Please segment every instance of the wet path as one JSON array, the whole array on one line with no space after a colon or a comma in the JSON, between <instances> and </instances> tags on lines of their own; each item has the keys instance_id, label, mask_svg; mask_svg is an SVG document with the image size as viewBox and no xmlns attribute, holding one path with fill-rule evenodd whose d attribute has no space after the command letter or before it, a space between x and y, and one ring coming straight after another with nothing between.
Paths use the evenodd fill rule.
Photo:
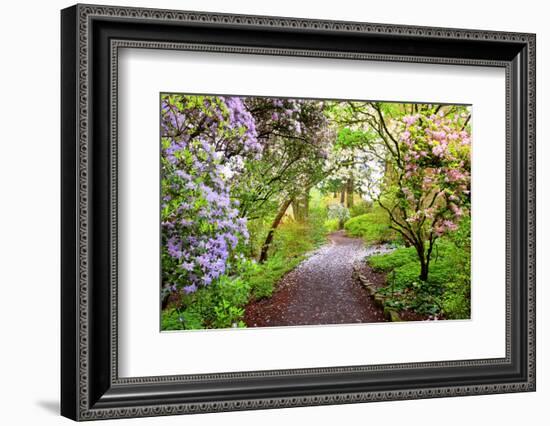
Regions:
<instances>
[{"instance_id":1,"label":"wet path","mask_svg":"<svg viewBox=\"0 0 550 426\"><path fill-rule=\"evenodd\" d=\"M360 284L352 278L353 266L354 262L358 262L375 250L374 248L366 249L361 239L347 237L340 231L329 235L330 244L323 246L282 279L272 297L249 304L246 310L245 321L249 327L361 323L385 321L383 311L374 304Z\"/></svg>"}]
</instances>

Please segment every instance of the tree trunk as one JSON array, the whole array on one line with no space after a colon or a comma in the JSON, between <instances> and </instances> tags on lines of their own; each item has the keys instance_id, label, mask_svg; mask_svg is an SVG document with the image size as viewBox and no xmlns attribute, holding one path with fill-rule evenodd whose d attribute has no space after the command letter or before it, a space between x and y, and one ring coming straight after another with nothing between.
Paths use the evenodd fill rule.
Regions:
<instances>
[{"instance_id":1,"label":"tree trunk","mask_svg":"<svg viewBox=\"0 0 550 426\"><path fill-rule=\"evenodd\" d=\"M306 188L304 192L300 195L296 197L292 202L292 207L294 215L295 220L299 222L303 222L307 219L308 215L309 203L309 188Z\"/></svg>"},{"instance_id":2,"label":"tree trunk","mask_svg":"<svg viewBox=\"0 0 550 426\"><path fill-rule=\"evenodd\" d=\"M428 280L429 268L432 252L434 245L434 239L430 237L430 241L425 258L425 270L421 270L421 276L423 281L427 281Z\"/></svg>"},{"instance_id":3,"label":"tree trunk","mask_svg":"<svg viewBox=\"0 0 550 426\"><path fill-rule=\"evenodd\" d=\"M421 262L421 272L419 278L420 280L425 282L428 280L429 268L429 264L424 260L422 261Z\"/></svg>"},{"instance_id":4,"label":"tree trunk","mask_svg":"<svg viewBox=\"0 0 550 426\"><path fill-rule=\"evenodd\" d=\"M350 177L347 182L347 205L348 209L352 207L353 207L354 203L354 198L353 200L354 194L354 186L353 177Z\"/></svg>"},{"instance_id":5,"label":"tree trunk","mask_svg":"<svg viewBox=\"0 0 550 426\"><path fill-rule=\"evenodd\" d=\"M259 261L261 263L265 262L268 257L268 251L273 240L275 230L276 230L280 223L286 211L294 199L290 198L283 203L278 212L271 226L261 250Z\"/></svg>"},{"instance_id":6,"label":"tree trunk","mask_svg":"<svg viewBox=\"0 0 550 426\"><path fill-rule=\"evenodd\" d=\"M423 244L420 244L415 247L419 258L421 269L419 277L420 280L425 282L428 280L429 270L429 256L427 259L425 252Z\"/></svg>"},{"instance_id":7,"label":"tree trunk","mask_svg":"<svg viewBox=\"0 0 550 426\"><path fill-rule=\"evenodd\" d=\"M428 276L430 264L430 259L426 255L424 248L424 244L416 242L413 247L416 249L416 253L420 262L420 275L417 277L422 281L428 281Z\"/></svg>"},{"instance_id":8,"label":"tree trunk","mask_svg":"<svg viewBox=\"0 0 550 426\"><path fill-rule=\"evenodd\" d=\"M340 202L340 203L342 207L346 204L345 203L346 185L344 184L341 189ZM339 230L342 230L344 227L344 220L343 218L339 218Z\"/></svg>"},{"instance_id":9,"label":"tree trunk","mask_svg":"<svg viewBox=\"0 0 550 426\"><path fill-rule=\"evenodd\" d=\"M310 188L306 188L304 195L304 217L306 220L309 216L309 194Z\"/></svg>"},{"instance_id":10,"label":"tree trunk","mask_svg":"<svg viewBox=\"0 0 550 426\"><path fill-rule=\"evenodd\" d=\"M302 222L303 221L302 217L302 213L299 198L295 198L291 203L294 220L298 222Z\"/></svg>"}]
</instances>

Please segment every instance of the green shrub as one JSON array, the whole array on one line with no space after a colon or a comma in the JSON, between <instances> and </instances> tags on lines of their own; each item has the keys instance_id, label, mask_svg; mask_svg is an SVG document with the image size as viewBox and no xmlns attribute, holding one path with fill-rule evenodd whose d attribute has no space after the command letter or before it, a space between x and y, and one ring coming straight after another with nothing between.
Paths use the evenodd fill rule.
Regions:
<instances>
[{"instance_id":1,"label":"green shrub","mask_svg":"<svg viewBox=\"0 0 550 426\"><path fill-rule=\"evenodd\" d=\"M329 232L334 232L339 230L339 220L337 219L328 219L324 222L324 226L328 233Z\"/></svg>"},{"instance_id":2,"label":"green shrub","mask_svg":"<svg viewBox=\"0 0 550 426\"><path fill-rule=\"evenodd\" d=\"M454 267L452 278L447 280L442 309L446 317L452 319L463 319L470 318L471 308L470 297L471 285L470 287L471 278L470 274L471 268L471 221L470 217L464 217L456 231L450 234L441 241L443 243L444 255L451 260Z\"/></svg>"},{"instance_id":3,"label":"green shrub","mask_svg":"<svg viewBox=\"0 0 550 426\"><path fill-rule=\"evenodd\" d=\"M289 221L279 226L275 234L270 250L270 255L280 254L284 257L291 258L302 254L314 248L314 244L310 235L309 236L310 228L307 223L301 223L294 221Z\"/></svg>"},{"instance_id":4,"label":"green shrub","mask_svg":"<svg viewBox=\"0 0 550 426\"><path fill-rule=\"evenodd\" d=\"M223 275L209 286L200 288L194 293L182 296L181 306L165 310L162 314L162 330L215 328L226 328L245 325L241 322L244 311L243 307L249 300L251 286L249 282L241 277L230 277Z\"/></svg>"},{"instance_id":5,"label":"green shrub","mask_svg":"<svg viewBox=\"0 0 550 426\"><path fill-rule=\"evenodd\" d=\"M250 283L240 278L230 278L222 275L215 285L216 292L219 299L227 301L230 305L241 306L247 303L250 289Z\"/></svg>"},{"instance_id":6,"label":"green shrub","mask_svg":"<svg viewBox=\"0 0 550 426\"><path fill-rule=\"evenodd\" d=\"M450 319L465 319L470 318L471 307L470 304L470 286L468 281L459 281L455 282L449 282L446 287L446 291L443 296L442 309L446 317Z\"/></svg>"},{"instance_id":7,"label":"green shrub","mask_svg":"<svg viewBox=\"0 0 550 426\"><path fill-rule=\"evenodd\" d=\"M327 240L326 235L329 232L325 226L325 222L327 219L326 213L326 209L320 207L315 208L311 208L307 220L309 227L307 235L314 247L318 247L326 243Z\"/></svg>"},{"instance_id":8,"label":"green shrub","mask_svg":"<svg viewBox=\"0 0 550 426\"><path fill-rule=\"evenodd\" d=\"M370 256L368 260L369 265L377 271L382 271L387 272L406 264L416 265L418 261L417 253L413 247L406 248L402 247L397 249L396 249L390 253Z\"/></svg>"},{"instance_id":9,"label":"green shrub","mask_svg":"<svg viewBox=\"0 0 550 426\"><path fill-rule=\"evenodd\" d=\"M368 244L375 244L391 242L396 240L396 234L389 226L388 214L380 208L375 208L372 212L353 217L345 223L344 228L349 236L358 237L363 238Z\"/></svg>"},{"instance_id":10,"label":"green shrub","mask_svg":"<svg viewBox=\"0 0 550 426\"><path fill-rule=\"evenodd\" d=\"M393 270L392 277L392 281L394 285L400 288L405 288L408 286L413 286L419 283L420 267L419 262L409 262L397 267Z\"/></svg>"},{"instance_id":11,"label":"green shrub","mask_svg":"<svg viewBox=\"0 0 550 426\"><path fill-rule=\"evenodd\" d=\"M303 260L303 256L299 256L291 258L285 258L280 253L268 259L261 267L260 267L256 273L249 278L251 283L252 297L256 299L271 297L275 288L275 286L285 274L293 269Z\"/></svg>"},{"instance_id":12,"label":"green shrub","mask_svg":"<svg viewBox=\"0 0 550 426\"><path fill-rule=\"evenodd\" d=\"M214 311L215 317L211 324L213 328L245 327L244 323L241 319L244 314L244 309L233 305L228 301L222 298L221 302L214 306Z\"/></svg>"},{"instance_id":13,"label":"green shrub","mask_svg":"<svg viewBox=\"0 0 550 426\"><path fill-rule=\"evenodd\" d=\"M270 250L270 256L279 255L284 259L288 260L302 255L325 243L327 230L324 225L326 220L323 209L319 208L310 210L307 220L304 222L300 222L292 220L288 220L282 223L276 230Z\"/></svg>"},{"instance_id":14,"label":"green shrub","mask_svg":"<svg viewBox=\"0 0 550 426\"><path fill-rule=\"evenodd\" d=\"M200 329L204 328L202 317L198 313L187 310L181 311L175 308L171 308L162 312L161 321L161 330Z\"/></svg>"},{"instance_id":15,"label":"green shrub","mask_svg":"<svg viewBox=\"0 0 550 426\"><path fill-rule=\"evenodd\" d=\"M337 218L339 224L344 224L350 217L350 213L347 207L343 205L338 203L339 204L332 204L327 207L327 217L332 220Z\"/></svg>"},{"instance_id":16,"label":"green shrub","mask_svg":"<svg viewBox=\"0 0 550 426\"><path fill-rule=\"evenodd\" d=\"M465 319L470 318L470 258L469 245L458 246L453 238L445 237L437 240L432 255L427 283L419 280L420 267L415 248L399 248L388 254L369 256L368 263L374 270L386 272L387 286L378 291L387 297L386 305L398 309L410 309L420 314L427 315L441 315L448 319Z\"/></svg>"},{"instance_id":17,"label":"green shrub","mask_svg":"<svg viewBox=\"0 0 550 426\"><path fill-rule=\"evenodd\" d=\"M358 216L371 212L372 208L372 203L364 200L359 201L361 202L356 203L351 207L350 208L350 215L352 218Z\"/></svg>"},{"instance_id":18,"label":"green shrub","mask_svg":"<svg viewBox=\"0 0 550 426\"><path fill-rule=\"evenodd\" d=\"M257 258L259 254L268 232L270 224L269 220L263 217L256 219L247 221L247 226L249 233L249 239L248 243L244 249L243 252L244 255L250 258Z\"/></svg>"}]
</instances>

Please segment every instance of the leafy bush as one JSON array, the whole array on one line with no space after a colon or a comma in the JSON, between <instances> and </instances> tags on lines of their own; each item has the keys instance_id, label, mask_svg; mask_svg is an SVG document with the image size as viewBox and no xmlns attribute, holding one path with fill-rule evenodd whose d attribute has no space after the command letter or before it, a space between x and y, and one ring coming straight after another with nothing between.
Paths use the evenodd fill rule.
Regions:
<instances>
[{"instance_id":1,"label":"leafy bush","mask_svg":"<svg viewBox=\"0 0 550 426\"><path fill-rule=\"evenodd\" d=\"M443 296L442 309L446 317L450 319L463 319L470 318L471 307L470 304L470 287L468 282L459 280L456 282L449 282L447 285L446 291Z\"/></svg>"},{"instance_id":2,"label":"leafy bush","mask_svg":"<svg viewBox=\"0 0 550 426\"><path fill-rule=\"evenodd\" d=\"M328 233L329 232L333 232L338 231L339 227L339 220L337 219L328 219L324 222L324 226Z\"/></svg>"},{"instance_id":3,"label":"leafy bush","mask_svg":"<svg viewBox=\"0 0 550 426\"><path fill-rule=\"evenodd\" d=\"M233 305L223 298L220 304L214 306L215 318L211 325L215 328L227 328L231 326L236 327L243 327L246 325L240 319L244 314L244 309Z\"/></svg>"},{"instance_id":4,"label":"leafy bush","mask_svg":"<svg viewBox=\"0 0 550 426\"><path fill-rule=\"evenodd\" d=\"M241 319L244 312L242 308L248 301L250 289L250 284L240 278L233 278L223 275L208 287L200 288L195 292L183 296L181 306L164 310L162 316L162 330L216 328L227 328L237 326L244 326Z\"/></svg>"},{"instance_id":5,"label":"leafy bush","mask_svg":"<svg viewBox=\"0 0 550 426\"><path fill-rule=\"evenodd\" d=\"M325 218L321 209L313 209L305 222L299 222L290 219L281 224L276 231L270 251L270 255L280 254L283 259L290 259L301 255L325 243L327 230L324 226Z\"/></svg>"},{"instance_id":6,"label":"leafy bush","mask_svg":"<svg viewBox=\"0 0 550 426\"><path fill-rule=\"evenodd\" d=\"M351 218L345 223L344 228L347 234L351 236L363 238L367 243L374 244L390 242L396 240L395 232L389 227L389 221L386 212L379 208L375 208L372 212Z\"/></svg>"},{"instance_id":7,"label":"leafy bush","mask_svg":"<svg viewBox=\"0 0 550 426\"><path fill-rule=\"evenodd\" d=\"M420 283L419 277L420 271L420 266L418 262L409 262L397 267L393 270L392 277L392 283L396 286L400 288L404 288L410 285L414 286Z\"/></svg>"},{"instance_id":8,"label":"leafy bush","mask_svg":"<svg viewBox=\"0 0 550 426\"><path fill-rule=\"evenodd\" d=\"M293 258L286 258L280 254L278 254L268 259L258 270L255 274L250 277L251 286L252 290L251 294L254 299L258 299L271 297L277 283L285 274L293 269L304 259L301 255Z\"/></svg>"},{"instance_id":9,"label":"leafy bush","mask_svg":"<svg viewBox=\"0 0 550 426\"><path fill-rule=\"evenodd\" d=\"M243 253L246 256L250 258L257 258L259 254L264 241L267 235L270 225L269 221L263 217L247 221L247 225L249 234L249 240L247 246L244 248Z\"/></svg>"},{"instance_id":10,"label":"leafy bush","mask_svg":"<svg viewBox=\"0 0 550 426\"><path fill-rule=\"evenodd\" d=\"M227 98L203 96L163 95L161 101L161 190L162 196L161 213L161 250L163 294L191 293L202 287L207 287L216 279L227 272L234 260L238 243L245 244L248 238L246 218L239 218L237 201L231 197L231 188L225 174L221 158L216 151L221 143L226 143L225 148L233 147L246 148L259 152L262 148L254 138L249 138L255 131L253 118L245 108L240 98ZM174 137L181 130L177 127L184 122L196 132L194 136L186 138ZM204 122L211 116L219 116L221 125L205 127Z\"/></svg>"},{"instance_id":11,"label":"leafy bush","mask_svg":"<svg viewBox=\"0 0 550 426\"><path fill-rule=\"evenodd\" d=\"M162 311L161 323L162 322L161 326L162 330L170 330L193 329L203 329L203 320L199 313L186 310L182 311L174 308Z\"/></svg>"},{"instance_id":12,"label":"leafy bush","mask_svg":"<svg viewBox=\"0 0 550 426\"><path fill-rule=\"evenodd\" d=\"M446 292L443 299L443 311L447 318L454 319L470 318L470 292L471 248L471 217L464 217L460 222L457 231L450 233L446 239L452 244L448 245L456 249L446 255L452 256L455 266L454 280L447 283Z\"/></svg>"},{"instance_id":13,"label":"leafy bush","mask_svg":"<svg viewBox=\"0 0 550 426\"><path fill-rule=\"evenodd\" d=\"M333 204L328 206L328 219L336 219L340 222L344 222L350 218L350 213L348 209L348 208L343 205L338 203L339 204Z\"/></svg>"},{"instance_id":14,"label":"leafy bush","mask_svg":"<svg viewBox=\"0 0 550 426\"><path fill-rule=\"evenodd\" d=\"M307 219L307 223L309 224L308 237L311 241L314 247L318 247L326 243L327 240L326 235L329 231L325 226L326 219L327 221L326 209L319 207L310 209L309 216Z\"/></svg>"},{"instance_id":15,"label":"leafy bush","mask_svg":"<svg viewBox=\"0 0 550 426\"><path fill-rule=\"evenodd\" d=\"M415 248L399 248L390 253L372 256L368 260L369 265L375 270L387 273L387 286L378 291L387 297L386 305L398 309L410 309L422 315L432 315L443 316L448 319L465 319L470 318L470 268L469 231L464 234L441 238L436 243L433 254L427 283L419 280L420 267ZM462 226L466 228L470 224L466 223ZM466 243L461 244L457 239Z\"/></svg>"},{"instance_id":16,"label":"leafy bush","mask_svg":"<svg viewBox=\"0 0 550 426\"><path fill-rule=\"evenodd\" d=\"M296 222L291 220L283 224L277 229L270 251L271 254L279 253L286 258L291 258L302 254L314 248L314 245L309 234L311 231L309 224Z\"/></svg>"},{"instance_id":17,"label":"leafy bush","mask_svg":"<svg viewBox=\"0 0 550 426\"><path fill-rule=\"evenodd\" d=\"M370 203L364 200L362 200L359 202L354 204L350 209L350 214L351 218L365 214L371 212L372 208L372 203Z\"/></svg>"},{"instance_id":18,"label":"leafy bush","mask_svg":"<svg viewBox=\"0 0 550 426\"><path fill-rule=\"evenodd\" d=\"M406 264L416 265L418 263L417 256L415 249L411 247L407 248L403 247L395 250L390 253L371 256L368 261L370 266L377 271L387 272L397 268Z\"/></svg>"}]
</instances>

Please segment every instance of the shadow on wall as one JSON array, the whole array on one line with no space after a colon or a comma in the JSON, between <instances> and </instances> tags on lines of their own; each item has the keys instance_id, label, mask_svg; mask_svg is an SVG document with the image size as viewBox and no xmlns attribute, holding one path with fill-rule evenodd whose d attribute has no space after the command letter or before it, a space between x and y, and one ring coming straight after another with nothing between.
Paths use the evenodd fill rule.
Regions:
<instances>
[{"instance_id":1,"label":"shadow on wall","mask_svg":"<svg viewBox=\"0 0 550 426\"><path fill-rule=\"evenodd\" d=\"M46 411L57 416L58 415L60 414L60 406L59 401L55 400L51 400L47 401L36 401L36 405Z\"/></svg>"}]
</instances>

